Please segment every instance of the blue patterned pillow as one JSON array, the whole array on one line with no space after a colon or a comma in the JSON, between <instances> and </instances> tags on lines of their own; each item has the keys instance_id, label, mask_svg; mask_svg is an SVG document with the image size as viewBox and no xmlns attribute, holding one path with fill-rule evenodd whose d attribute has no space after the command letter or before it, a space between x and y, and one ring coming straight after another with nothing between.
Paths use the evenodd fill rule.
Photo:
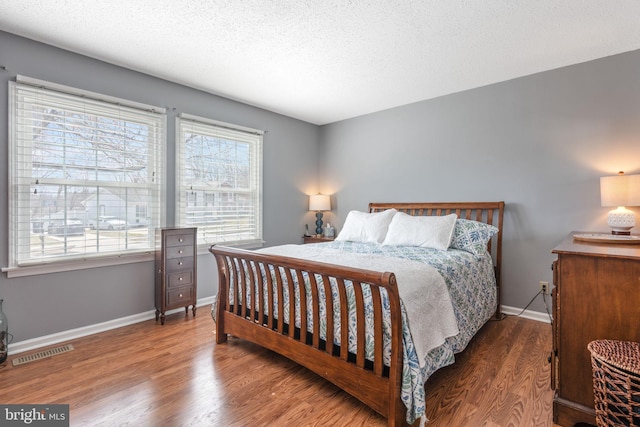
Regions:
<instances>
[{"instance_id":1,"label":"blue patterned pillow","mask_svg":"<svg viewBox=\"0 0 640 427\"><path fill-rule=\"evenodd\" d=\"M489 241L499 230L497 227L481 222L463 219L457 219L452 240L450 247L466 251L476 255L481 255L485 253L487 249L487 245Z\"/></svg>"}]
</instances>

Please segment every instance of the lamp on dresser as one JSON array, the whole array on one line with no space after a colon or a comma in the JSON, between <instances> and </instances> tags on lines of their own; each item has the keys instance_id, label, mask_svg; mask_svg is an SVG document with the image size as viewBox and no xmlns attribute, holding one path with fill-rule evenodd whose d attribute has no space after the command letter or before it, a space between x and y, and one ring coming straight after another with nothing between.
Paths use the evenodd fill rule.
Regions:
<instances>
[{"instance_id":1,"label":"lamp on dresser","mask_svg":"<svg viewBox=\"0 0 640 427\"><path fill-rule=\"evenodd\" d=\"M323 211L327 211L331 210L330 196L328 195L316 194L318 195L311 195L309 199L309 211L316 211L316 231L315 229L316 235L321 235L323 232L322 226L323 222L322 221Z\"/></svg>"},{"instance_id":2,"label":"lamp on dresser","mask_svg":"<svg viewBox=\"0 0 640 427\"><path fill-rule=\"evenodd\" d=\"M600 178L601 204L604 207L617 207L608 213L608 224L613 235L630 235L630 231L635 225L635 215L633 211L626 209L627 206L640 206L640 175L625 175L622 171L616 176L608 176Z\"/></svg>"}]
</instances>

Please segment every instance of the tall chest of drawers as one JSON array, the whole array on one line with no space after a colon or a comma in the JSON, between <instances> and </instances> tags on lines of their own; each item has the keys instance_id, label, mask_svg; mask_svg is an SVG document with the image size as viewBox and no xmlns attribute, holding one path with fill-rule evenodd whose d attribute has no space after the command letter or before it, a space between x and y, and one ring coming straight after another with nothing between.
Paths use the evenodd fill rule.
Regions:
<instances>
[{"instance_id":1,"label":"tall chest of drawers","mask_svg":"<svg viewBox=\"0 0 640 427\"><path fill-rule=\"evenodd\" d=\"M196 313L197 283L197 249L196 228L168 228L156 228L155 277L155 294L156 322L159 318L164 325L166 311L184 306L186 315L191 304L194 317Z\"/></svg>"}]
</instances>

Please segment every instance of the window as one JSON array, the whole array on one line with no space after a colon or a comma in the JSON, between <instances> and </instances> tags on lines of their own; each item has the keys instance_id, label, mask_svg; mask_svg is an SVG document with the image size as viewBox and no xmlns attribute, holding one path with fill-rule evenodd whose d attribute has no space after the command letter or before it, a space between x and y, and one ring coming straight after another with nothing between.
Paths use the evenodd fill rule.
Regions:
<instances>
[{"instance_id":1,"label":"window","mask_svg":"<svg viewBox=\"0 0 640 427\"><path fill-rule=\"evenodd\" d=\"M237 245L256 245L262 243L262 146L263 132L184 114L177 118L176 179L176 221L179 225L198 227L198 244L207 245L218 243Z\"/></svg>"},{"instance_id":2,"label":"window","mask_svg":"<svg viewBox=\"0 0 640 427\"><path fill-rule=\"evenodd\" d=\"M75 263L93 259L148 252L154 249L154 229L161 224L161 171L166 120L164 109L147 106L20 76L9 84L9 225L10 253L8 270L47 263L67 261Z\"/></svg>"}]
</instances>

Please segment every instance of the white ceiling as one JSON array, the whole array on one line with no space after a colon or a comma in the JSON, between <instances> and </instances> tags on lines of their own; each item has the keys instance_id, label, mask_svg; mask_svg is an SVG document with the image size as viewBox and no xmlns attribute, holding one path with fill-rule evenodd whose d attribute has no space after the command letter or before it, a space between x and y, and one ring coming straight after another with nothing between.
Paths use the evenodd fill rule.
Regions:
<instances>
[{"instance_id":1,"label":"white ceiling","mask_svg":"<svg viewBox=\"0 0 640 427\"><path fill-rule=\"evenodd\" d=\"M0 29L105 61L316 124L324 124L422 100L640 48L640 0L233 0L0 0Z\"/></svg>"}]
</instances>

